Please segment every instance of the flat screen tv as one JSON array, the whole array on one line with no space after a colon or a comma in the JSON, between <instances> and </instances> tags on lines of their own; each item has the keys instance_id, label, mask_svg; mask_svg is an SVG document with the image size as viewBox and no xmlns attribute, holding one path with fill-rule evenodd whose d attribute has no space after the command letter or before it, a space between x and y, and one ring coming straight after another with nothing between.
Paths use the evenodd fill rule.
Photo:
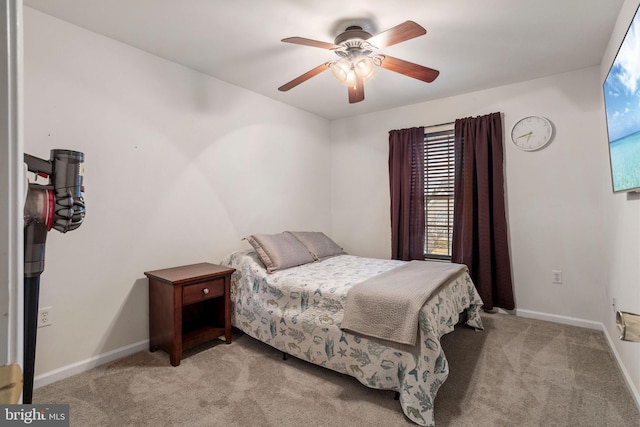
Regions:
<instances>
[{"instance_id":1,"label":"flat screen tv","mask_svg":"<svg viewBox=\"0 0 640 427\"><path fill-rule=\"evenodd\" d=\"M614 192L640 191L640 6L630 24L603 85L609 145L609 150L612 180Z\"/></svg>"}]
</instances>

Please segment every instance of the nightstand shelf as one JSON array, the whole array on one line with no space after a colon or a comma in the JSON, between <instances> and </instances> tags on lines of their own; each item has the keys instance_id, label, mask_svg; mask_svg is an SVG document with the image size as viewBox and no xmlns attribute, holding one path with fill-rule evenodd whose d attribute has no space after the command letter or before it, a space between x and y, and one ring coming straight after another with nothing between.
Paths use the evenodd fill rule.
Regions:
<instances>
[{"instance_id":1,"label":"nightstand shelf","mask_svg":"<svg viewBox=\"0 0 640 427\"><path fill-rule=\"evenodd\" d=\"M235 269L208 263L203 263L152 271L143 273L149 278L149 313L150 351L161 349L169 353L171 365L179 366L183 351L223 336L227 344L231 343L230 294L230 278Z\"/></svg>"}]
</instances>

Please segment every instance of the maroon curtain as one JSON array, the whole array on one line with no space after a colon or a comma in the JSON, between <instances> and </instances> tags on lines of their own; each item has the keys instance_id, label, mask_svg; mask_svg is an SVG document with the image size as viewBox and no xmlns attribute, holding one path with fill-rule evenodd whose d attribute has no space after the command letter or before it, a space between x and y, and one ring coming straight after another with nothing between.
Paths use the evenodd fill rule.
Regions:
<instances>
[{"instance_id":1,"label":"maroon curtain","mask_svg":"<svg viewBox=\"0 0 640 427\"><path fill-rule=\"evenodd\" d=\"M508 309L514 309L514 303L505 206L503 160L503 133L500 113L494 113L484 116L455 120L455 179L454 202L454 223L452 245L452 261L468 265L471 276L484 303L484 310L491 310L496 306Z\"/></svg>"},{"instance_id":2,"label":"maroon curtain","mask_svg":"<svg viewBox=\"0 0 640 427\"><path fill-rule=\"evenodd\" d=\"M424 127L389 131L389 165L391 206L392 258L403 260L424 259L425 218L424 210Z\"/></svg>"}]
</instances>

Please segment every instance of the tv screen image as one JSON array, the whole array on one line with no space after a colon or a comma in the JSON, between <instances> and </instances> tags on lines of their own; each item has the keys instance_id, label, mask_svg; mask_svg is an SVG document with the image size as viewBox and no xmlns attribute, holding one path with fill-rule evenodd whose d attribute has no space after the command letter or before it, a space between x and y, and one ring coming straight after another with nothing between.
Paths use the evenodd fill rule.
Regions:
<instances>
[{"instance_id":1,"label":"tv screen image","mask_svg":"<svg viewBox=\"0 0 640 427\"><path fill-rule=\"evenodd\" d=\"M620 46L603 86L609 143L609 149L613 188L614 192L630 191L635 190L640 191L640 11L640 7L636 12L634 17Z\"/></svg>"}]
</instances>

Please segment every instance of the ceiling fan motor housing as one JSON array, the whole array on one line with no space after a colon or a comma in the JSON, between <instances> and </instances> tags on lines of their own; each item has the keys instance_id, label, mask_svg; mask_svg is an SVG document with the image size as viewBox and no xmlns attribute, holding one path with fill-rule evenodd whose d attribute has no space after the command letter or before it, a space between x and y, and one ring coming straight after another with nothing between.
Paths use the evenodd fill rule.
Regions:
<instances>
[{"instance_id":1,"label":"ceiling fan motor housing","mask_svg":"<svg viewBox=\"0 0 640 427\"><path fill-rule=\"evenodd\" d=\"M350 26L342 33L337 36L334 41L335 44L340 46L344 49L336 49L334 52L339 56L350 59L359 56L369 56L376 48L366 41L373 36L369 32L365 31L359 26Z\"/></svg>"},{"instance_id":2,"label":"ceiling fan motor housing","mask_svg":"<svg viewBox=\"0 0 640 427\"><path fill-rule=\"evenodd\" d=\"M353 39L357 39L365 41L372 37L372 35L366 31L365 31L359 26L350 26L342 33L337 36L333 42L337 45L343 45L343 43L351 41Z\"/></svg>"}]
</instances>

